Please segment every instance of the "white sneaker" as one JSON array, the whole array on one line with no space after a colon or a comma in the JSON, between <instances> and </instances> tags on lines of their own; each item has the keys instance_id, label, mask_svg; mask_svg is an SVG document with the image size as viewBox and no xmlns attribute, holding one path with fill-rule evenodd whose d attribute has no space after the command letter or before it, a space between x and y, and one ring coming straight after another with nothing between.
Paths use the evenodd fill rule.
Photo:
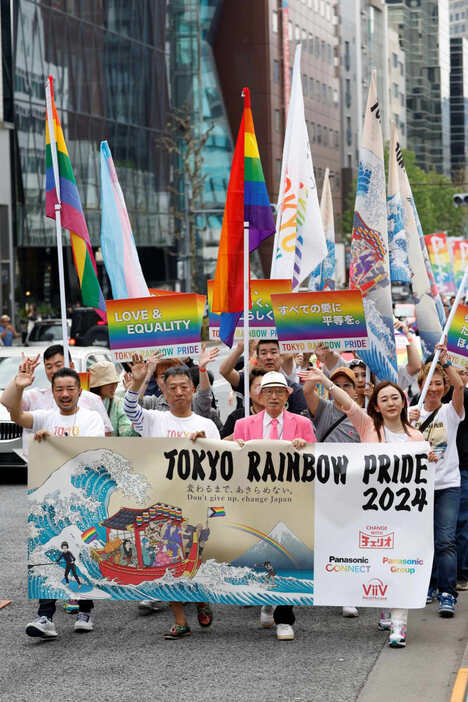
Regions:
<instances>
[{"instance_id":1,"label":"white sneaker","mask_svg":"<svg viewBox=\"0 0 468 702\"><path fill-rule=\"evenodd\" d=\"M44 639L55 638L58 636L54 623L50 619L45 616L41 616L32 622L27 625L26 630L26 634L31 637L36 637Z\"/></svg>"},{"instance_id":2,"label":"white sneaker","mask_svg":"<svg viewBox=\"0 0 468 702\"><path fill-rule=\"evenodd\" d=\"M397 621L391 622L391 629L388 642L388 646L395 648L401 648L406 647L407 625L403 622Z\"/></svg>"},{"instance_id":3,"label":"white sneaker","mask_svg":"<svg viewBox=\"0 0 468 702\"><path fill-rule=\"evenodd\" d=\"M274 611L274 606L262 606L261 609L260 619L260 623L262 628L269 628L273 627L274 623L274 619L273 615Z\"/></svg>"},{"instance_id":4,"label":"white sneaker","mask_svg":"<svg viewBox=\"0 0 468 702\"><path fill-rule=\"evenodd\" d=\"M391 617L391 611L389 610L381 610L380 615L378 627L379 630L390 630L392 622Z\"/></svg>"},{"instance_id":5,"label":"white sneaker","mask_svg":"<svg viewBox=\"0 0 468 702\"><path fill-rule=\"evenodd\" d=\"M357 608L355 607L351 607L347 606L349 607L343 607L342 610L342 616L346 618L354 618L359 616L359 613Z\"/></svg>"},{"instance_id":6,"label":"white sneaker","mask_svg":"<svg viewBox=\"0 0 468 702\"><path fill-rule=\"evenodd\" d=\"M93 623L89 613L79 612L76 620L74 626L74 631L83 632L88 632L93 630Z\"/></svg>"},{"instance_id":7,"label":"white sneaker","mask_svg":"<svg viewBox=\"0 0 468 702\"><path fill-rule=\"evenodd\" d=\"M140 613L147 613L161 611L162 609L162 603L159 601L146 600L142 600L138 602L138 609Z\"/></svg>"},{"instance_id":8,"label":"white sneaker","mask_svg":"<svg viewBox=\"0 0 468 702\"><path fill-rule=\"evenodd\" d=\"M278 624L276 627L276 632L277 640L294 640L294 631L292 626L287 624Z\"/></svg>"}]
</instances>

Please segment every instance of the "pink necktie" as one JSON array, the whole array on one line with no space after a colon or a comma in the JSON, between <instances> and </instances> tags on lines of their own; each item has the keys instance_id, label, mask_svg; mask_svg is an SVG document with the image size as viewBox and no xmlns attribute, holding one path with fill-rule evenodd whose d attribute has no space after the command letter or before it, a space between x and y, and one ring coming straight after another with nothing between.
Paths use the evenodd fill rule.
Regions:
<instances>
[{"instance_id":1,"label":"pink necktie","mask_svg":"<svg viewBox=\"0 0 468 702\"><path fill-rule=\"evenodd\" d=\"M271 422L272 428L270 434L270 439L277 439L279 438L278 433L278 426L279 422L277 418L272 418Z\"/></svg>"}]
</instances>

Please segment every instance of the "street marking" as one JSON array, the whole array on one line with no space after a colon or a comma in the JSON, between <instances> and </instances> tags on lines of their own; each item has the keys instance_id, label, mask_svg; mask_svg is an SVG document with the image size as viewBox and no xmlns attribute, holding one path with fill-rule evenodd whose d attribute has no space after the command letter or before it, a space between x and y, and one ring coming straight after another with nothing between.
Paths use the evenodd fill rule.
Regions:
<instances>
[{"instance_id":1,"label":"street marking","mask_svg":"<svg viewBox=\"0 0 468 702\"><path fill-rule=\"evenodd\" d=\"M0 600L0 609L2 609L4 608L12 602L11 600Z\"/></svg>"},{"instance_id":2,"label":"street marking","mask_svg":"<svg viewBox=\"0 0 468 702\"><path fill-rule=\"evenodd\" d=\"M454 685L450 702L466 702L467 698L464 694L467 692L468 676L468 668L460 668L458 672L456 680Z\"/></svg>"}]
</instances>

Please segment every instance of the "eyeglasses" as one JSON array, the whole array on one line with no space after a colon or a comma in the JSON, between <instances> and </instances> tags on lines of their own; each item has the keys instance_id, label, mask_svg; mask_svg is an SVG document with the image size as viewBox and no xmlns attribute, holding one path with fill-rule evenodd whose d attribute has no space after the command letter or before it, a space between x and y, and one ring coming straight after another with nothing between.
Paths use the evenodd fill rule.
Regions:
<instances>
[{"instance_id":1,"label":"eyeglasses","mask_svg":"<svg viewBox=\"0 0 468 702\"><path fill-rule=\"evenodd\" d=\"M278 386L278 387L263 388L262 390L266 395L281 394L287 390L285 389L287 388Z\"/></svg>"}]
</instances>

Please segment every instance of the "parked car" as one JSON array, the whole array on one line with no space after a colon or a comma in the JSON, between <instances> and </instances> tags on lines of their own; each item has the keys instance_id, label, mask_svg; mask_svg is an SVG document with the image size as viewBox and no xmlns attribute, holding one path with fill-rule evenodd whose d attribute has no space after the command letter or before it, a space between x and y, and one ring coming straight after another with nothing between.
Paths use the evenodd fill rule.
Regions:
<instances>
[{"instance_id":1,"label":"parked car","mask_svg":"<svg viewBox=\"0 0 468 702\"><path fill-rule=\"evenodd\" d=\"M5 407L0 404L0 468L25 467L25 462L22 455L22 428L15 423L11 421L9 413ZM16 346L10 347L0 347L0 394L16 374L23 353L28 357L38 353L39 349L35 348ZM94 363L102 361L112 361L112 353L107 349L96 347L71 347L70 350L75 369L79 372L84 372ZM32 387L47 387L49 383L42 362L35 371L35 378ZM120 364L116 363L117 372L121 373L123 369Z\"/></svg>"},{"instance_id":2,"label":"parked car","mask_svg":"<svg viewBox=\"0 0 468 702\"><path fill-rule=\"evenodd\" d=\"M41 319L34 322L33 326L26 336L25 343L26 346L44 346L49 345L55 342L60 343L63 339L61 319ZM67 319L68 334L70 334L71 324L71 320Z\"/></svg>"},{"instance_id":3,"label":"parked car","mask_svg":"<svg viewBox=\"0 0 468 702\"><path fill-rule=\"evenodd\" d=\"M93 345L109 347L108 330L107 324L100 319L94 308L90 307L82 307L71 310L71 319L70 342L78 346L89 346Z\"/></svg>"}]
</instances>

